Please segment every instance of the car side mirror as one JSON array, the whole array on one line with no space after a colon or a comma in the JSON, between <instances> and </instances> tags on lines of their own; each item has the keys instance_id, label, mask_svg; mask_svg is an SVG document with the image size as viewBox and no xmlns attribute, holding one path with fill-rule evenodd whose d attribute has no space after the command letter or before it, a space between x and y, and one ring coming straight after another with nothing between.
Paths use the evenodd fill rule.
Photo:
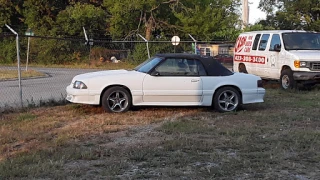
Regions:
<instances>
[{"instance_id":1,"label":"car side mirror","mask_svg":"<svg viewBox=\"0 0 320 180\"><path fill-rule=\"evenodd\" d=\"M160 73L159 72L154 70L155 71L152 71L150 75L153 76L160 76Z\"/></svg>"},{"instance_id":2,"label":"car side mirror","mask_svg":"<svg viewBox=\"0 0 320 180\"><path fill-rule=\"evenodd\" d=\"M274 47L274 51L279 52L281 51L281 45L279 44L275 44Z\"/></svg>"}]
</instances>

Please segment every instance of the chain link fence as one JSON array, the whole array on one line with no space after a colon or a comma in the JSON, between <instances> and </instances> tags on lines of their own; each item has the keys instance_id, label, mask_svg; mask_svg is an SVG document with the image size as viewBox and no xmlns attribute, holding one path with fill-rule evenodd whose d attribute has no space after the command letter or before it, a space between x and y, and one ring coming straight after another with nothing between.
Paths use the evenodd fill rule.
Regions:
<instances>
[{"instance_id":1,"label":"chain link fence","mask_svg":"<svg viewBox=\"0 0 320 180\"><path fill-rule=\"evenodd\" d=\"M16 36L0 36L0 98L0 113L9 108L25 107L58 102L65 102L66 93L65 89L70 83L73 77L78 74L95 71L108 68L109 63L119 62L123 64L135 64L137 65L145 60L150 56L160 53L194 53L212 56L220 54L232 54L233 50L233 43L209 42L195 44L193 41L182 41L174 47L170 41L152 41L148 42L142 41L121 41L99 40L92 40L86 43L84 39L53 38L45 37L27 37L25 36L19 37L20 69L18 65L17 58ZM119 65L114 67L122 68L126 66Z\"/></svg>"}]
</instances>

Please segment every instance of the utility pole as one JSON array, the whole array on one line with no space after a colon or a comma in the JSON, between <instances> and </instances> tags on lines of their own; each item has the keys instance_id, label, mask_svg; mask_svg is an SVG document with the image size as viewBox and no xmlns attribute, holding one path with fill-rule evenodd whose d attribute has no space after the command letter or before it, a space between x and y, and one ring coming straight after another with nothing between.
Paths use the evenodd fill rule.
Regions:
<instances>
[{"instance_id":1,"label":"utility pole","mask_svg":"<svg viewBox=\"0 0 320 180\"><path fill-rule=\"evenodd\" d=\"M249 21L249 5L248 0L242 0L242 29L243 29L248 25Z\"/></svg>"}]
</instances>

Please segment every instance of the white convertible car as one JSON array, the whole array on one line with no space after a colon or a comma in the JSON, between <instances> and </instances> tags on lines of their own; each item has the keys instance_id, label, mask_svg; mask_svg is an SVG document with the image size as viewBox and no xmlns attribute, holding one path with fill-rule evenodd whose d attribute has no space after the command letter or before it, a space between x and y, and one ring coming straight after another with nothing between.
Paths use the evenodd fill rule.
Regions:
<instances>
[{"instance_id":1,"label":"white convertible car","mask_svg":"<svg viewBox=\"0 0 320 180\"><path fill-rule=\"evenodd\" d=\"M81 74L74 77L70 85L66 88L67 94L66 99L73 103L77 103L97 105L102 105L105 111L110 112L124 112L129 110L131 106L213 106L217 111L224 112L235 111L241 104L256 103L263 102L265 91L262 85L262 81L260 77L254 75L241 73L233 73L211 57L182 53L180 54L158 54L138 66L133 70L110 70Z\"/></svg>"}]
</instances>

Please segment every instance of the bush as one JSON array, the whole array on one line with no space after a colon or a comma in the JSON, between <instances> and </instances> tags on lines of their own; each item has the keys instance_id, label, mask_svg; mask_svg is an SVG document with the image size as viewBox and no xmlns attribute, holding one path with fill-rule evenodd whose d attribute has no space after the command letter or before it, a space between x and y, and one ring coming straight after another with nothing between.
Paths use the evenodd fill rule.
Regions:
<instances>
[{"instance_id":1,"label":"bush","mask_svg":"<svg viewBox=\"0 0 320 180\"><path fill-rule=\"evenodd\" d=\"M89 51L86 47L78 42L66 41L51 39L34 39L31 46L30 51L31 58L33 63L40 64L67 64L82 63L87 60L88 55ZM83 52L87 52L88 53L83 53Z\"/></svg>"},{"instance_id":2,"label":"bush","mask_svg":"<svg viewBox=\"0 0 320 180\"><path fill-rule=\"evenodd\" d=\"M148 55L147 48L145 43L140 43L135 45L133 51L128 55L128 59L131 59L133 64L139 64L146 60L147 58L148 60Z\"/></svg>"},{"instance_id":3,"label":"bush","mask_svg":"<svg viewBox=\"0 0 320 180\"><path fill-rule=\"evenodd\" d=\"M15 63L17 59L16 48L16 43L15 38L3 38L5 39L1 39L0 48L0 63L3 64L8 64Z\"/></svg>"}]
</instances>

